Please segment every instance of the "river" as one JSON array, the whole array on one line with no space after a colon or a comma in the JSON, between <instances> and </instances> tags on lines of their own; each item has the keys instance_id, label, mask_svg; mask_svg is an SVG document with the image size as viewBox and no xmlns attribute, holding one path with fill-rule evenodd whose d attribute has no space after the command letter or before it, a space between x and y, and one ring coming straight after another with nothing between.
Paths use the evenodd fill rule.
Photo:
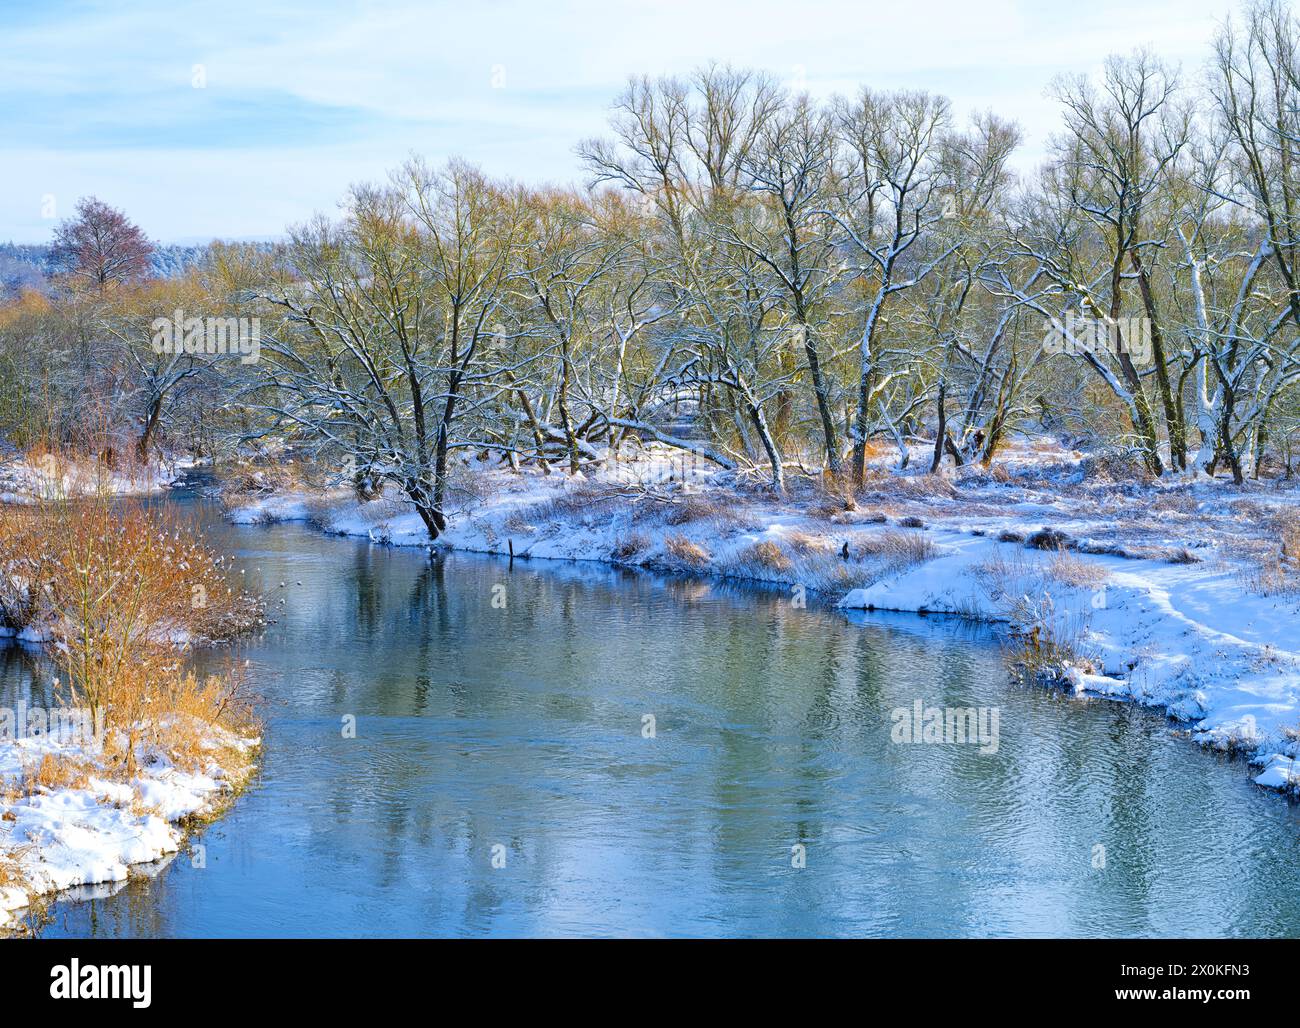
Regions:
<instances>
[{"instance_id":1,"label":"river","mask_svg":"<svg viewBox=\"0 0 1300 1028\"><path fill-rule=\"evenodd\" d=\"M239 649L267 720L260 774L229 812L192 838L198 848L117 886L84 890L53 903L44 936L937 936L1288 935L1300 921L1300 827L1296 807L1250 783L1246 768L1175 737L1164 717L1133 706L1010 685L991 634L950 619L843 614L815 603L796 608L787 593L635 573L589 564L515 561L459 553L441 557L320 535L303 526L226 526L211 503L191 497L180 502L268 598L273 625ZM998 709L998 746L894 742L894 710L925 706ZM46 671L16 647L0 650L0 698L41 700Z\"/></svg>"}]
</instances>

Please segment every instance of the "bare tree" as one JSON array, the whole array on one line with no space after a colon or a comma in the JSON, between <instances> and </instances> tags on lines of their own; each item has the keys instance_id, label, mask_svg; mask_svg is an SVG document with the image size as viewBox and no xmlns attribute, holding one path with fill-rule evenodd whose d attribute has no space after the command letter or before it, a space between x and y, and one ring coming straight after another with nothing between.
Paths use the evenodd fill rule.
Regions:
<instances>
[{"instance_id":1,"label":"bare tree","mask_svg":"<svg viewBox=\"0 0 1300 1028\"><path fill-rule=\"evenodd\" d=\"M141 230L120 211L91 196L78 201L75 218L63 220L56 228L51 257L73 275L87 280L102 290L111 282L120 282L139 277L147 271L154 247Z\"/></svg>"}]
</instances>

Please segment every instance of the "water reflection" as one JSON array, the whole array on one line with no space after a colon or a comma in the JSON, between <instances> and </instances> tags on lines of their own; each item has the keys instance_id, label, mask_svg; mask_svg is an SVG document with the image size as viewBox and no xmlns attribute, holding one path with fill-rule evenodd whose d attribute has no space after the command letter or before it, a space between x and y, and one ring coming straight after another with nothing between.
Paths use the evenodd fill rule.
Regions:
<instances>
[{"instance_id":1,"label":"water reflection","mask_svg":"<svg viewBox=\"0 0 1300 1028\"><path fill-rule=\"evenodd\" d=\"M978 630L946 620L792 608L786 593L662 578L588 564L559 564L394 550L319 536L299 527L213 528L237 552L248 583L269 595L276 622L241 652L266 703L269 741L257 785L203 835L206 868L184 857L110 895L57 903L47 935L694 935L1289 934L1298 911L1296 810L1251 786L1243 770L1171 737L1163 720L1136 708L1008 687L995 644ZM983 756L975 746L893 745L890 712L921 697L927 705L1000 707L999 751ZM0 690L41 689L30 661L0 650ZM807 867L790 866L795 844L806 847ZM343 738L343 718L356 717L357 738ZM643 715L655 716L655 738L643 738ZM1105 846L1106 868L1092 866L1096 845Z\"/></svg>"}]
</instances>

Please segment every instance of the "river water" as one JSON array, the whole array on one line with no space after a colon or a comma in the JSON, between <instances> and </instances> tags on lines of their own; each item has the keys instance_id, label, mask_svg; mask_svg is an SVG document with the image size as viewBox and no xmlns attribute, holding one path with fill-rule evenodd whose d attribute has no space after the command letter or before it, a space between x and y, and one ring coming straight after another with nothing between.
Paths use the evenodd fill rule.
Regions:
<instances>
[{"instance_id":1,"label":"river water","mask_svg":"<svg viewBox=\"0 0 1300 1028\"><path fill-rule=\"evenodd\" d=\"M788 594L646 575L581 563L521 562L457 553L444 557L322 536L302 526L226 526L206 501L182 501L268 598L273 625L237 651L264 706L267 742L257 779L226 815L194 836L197 849L116 887L85 890L54 903L44 936L692 936L1287 935L1300 923L1300 823L1296 807L1252 785L1244 768L1175 737L1164 717L1130 706L1009 685L995 639L953 620L795 608ZM893 742L894 710L925 706L998 709L998 746ZM14 647L0 651L0 698L42 697L45 671Z\"/></svg>"}]
</instances>

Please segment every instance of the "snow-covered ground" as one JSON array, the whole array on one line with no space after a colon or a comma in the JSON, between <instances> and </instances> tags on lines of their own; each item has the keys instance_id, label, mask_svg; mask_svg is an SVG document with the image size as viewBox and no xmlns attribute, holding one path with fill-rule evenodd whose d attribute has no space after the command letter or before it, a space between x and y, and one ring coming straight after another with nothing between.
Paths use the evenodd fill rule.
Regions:
<instances>
[{"instance_id":1,"label":"snow-covered ground","mask_svg":"<svg viewBox=\"0 0 1300 1028\"><path fill-rule=\"evenodd\" d=\"M93 495L145 495L158 492L170 486L196 462L190 457L113 469L93 460L72 461L52 455L32 459L17 455L0 458L0 503L33 502L38 500Z\"/></svg>"},{"instance_id":2,"label":"snow-covered ground","mask_svg":"<svg viewBox=\"0 0 1300 1028\"><path fill-rule=\"evenodd\" d=\"M109 776L93 742L80 733L68 732L0 740L0 929L37 897L77 887L125 881L131 865L152 863L178 851L184 835L177 821L208 813L241 784L253 768L249 758L258 741L237 736L219 727L207 726L204 746L212 755L200 770L184 770L157 749L141 749L137 774L127 782ZM36 778L47 755L63 763L66 770L55 773L55 785L25 784L29 776ZM222 765L220 754L243 754L234 767Z\"/></svg>"},{"instance_id":3,"label":"snow-covered ground","mask_svg":"<svg viewBox=\"0 0 1300 1028\"><path fill-rule=\"evenodd\" d=\"M479 466L461 480L470 483L439 543L452 548L535 558L599 560L687 573L761 579L831 596L844 608L944 613L1023 624L1025 609L1074 643L1081 657L1060 671L1078 692L1128 699L1165 709L1198 742L1242 751L1263 768L1256 779L1262 786L1299 787L1300 679L1300 570L1279 562L1278 519L1300 515L1300 491L1291 483L1249 483L1239 490L1225 480L1138 482L1048 441L1014 447L990 470L967 468L938 477L874 467L867 486L848 502L810 487L784 501L653 448L636 463L575 478ZM395 545L428 545L424 525L407 504L389 495L363 504L345 490L327 494L283 493L227 499L232 520L245 523L304 519L327 531ZM1063 534L1042 550L1026 541L1043 528ZM1283 574L1261 582L1261 567Z\"/></svg>"}]
</instances>

